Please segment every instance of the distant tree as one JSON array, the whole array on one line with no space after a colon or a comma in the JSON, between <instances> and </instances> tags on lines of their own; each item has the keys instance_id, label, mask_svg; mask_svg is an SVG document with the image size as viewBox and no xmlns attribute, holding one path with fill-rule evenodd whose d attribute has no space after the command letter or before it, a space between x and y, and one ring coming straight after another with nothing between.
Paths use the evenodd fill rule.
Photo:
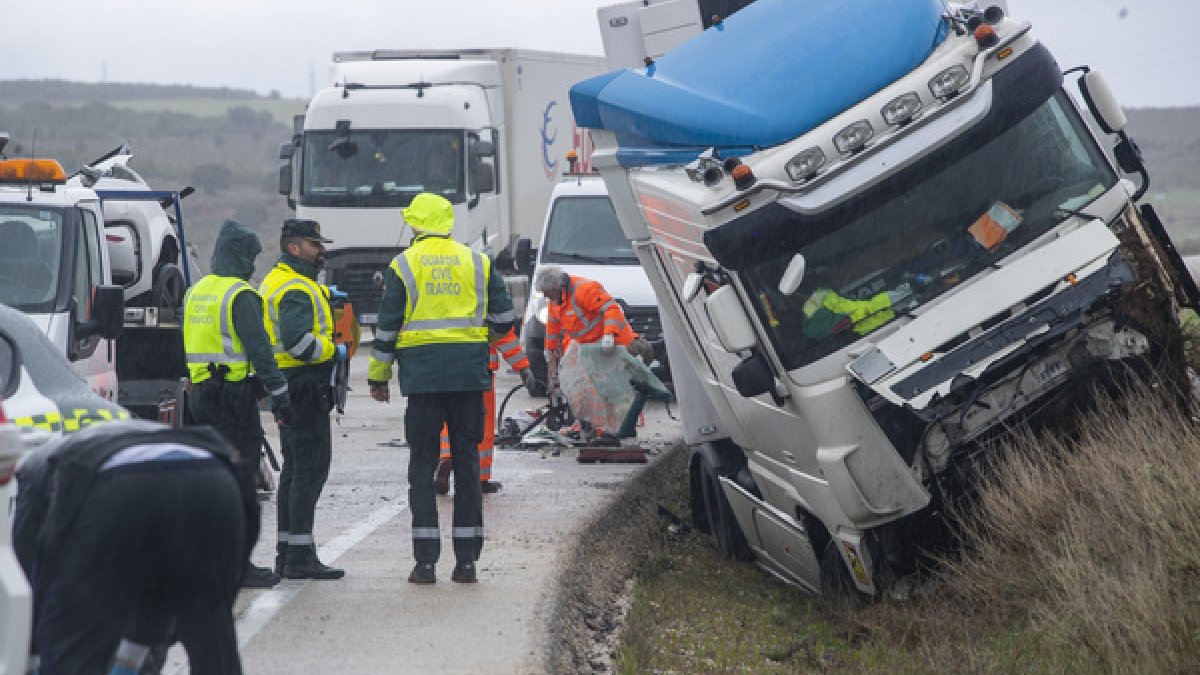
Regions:
<instances>
[{"instance_id":1,"label":"distant tree","mask_svg":"<svg viewBox=\"0 0 1200 675\"><path fill-rule=\"evenodd\" d=\"M215 193L219 193L229 189L233 183L233 173L225 164L207 163L195 166L192 170L190 176L192 181L198 189Z\"/></svg>"}]
</instances>

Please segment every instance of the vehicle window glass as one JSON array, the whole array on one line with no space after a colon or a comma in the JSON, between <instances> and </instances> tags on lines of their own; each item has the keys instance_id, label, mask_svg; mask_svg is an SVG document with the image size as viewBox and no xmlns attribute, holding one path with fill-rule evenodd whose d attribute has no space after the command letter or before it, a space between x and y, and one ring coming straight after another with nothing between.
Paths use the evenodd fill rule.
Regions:
<instances>
[{"instance_id":1,"label":"vehicle window glass","mask_svg":"<svg viewBox=\"0 0 1200 675\"><path fill-rule=\"evenodd\" d=\"M637 259L631 244L622 231L610 199L605 195L593 196L564 196L555 200L548 223L541 259L544 263L579 264L637 264Z\"/></svg>"},{"instance_id":2,"label":"vehicle window glass","mask_svg":"<svg viewBox=\"0 0 1200 675\"><path fill-rule=\"evenodd\" d=\"M95 214L85 210L83 214L85 235L87 239L88 256L91 288L94 288L105 283L103 276L101 241L101 228L97 225Z\"/></svg>"},{"instance_id":3,"label":"vehicle window glass","mask_svg":"<svg viewBox=\"0 0 1200 675\"><path fill-rule=\"evenodd\" d=\"M3 203L0 207L0 261L0 302L26 312L39 313L52 311L58 284L63 226L63 210Z\"/></svg>"},{"instance_id":4,"label":"vehicle window glass","mask_svg":"<svg viewBox=\"0 0 1200 675\"><path fill-rule=\"evenodd\" d=\"M10 385L14 384L14 374L16 369L15 356L15 352L12 345L6 336L0 336L0 399L10 393Z\"/></svg>"},{"instance_id":5,"label":"vehicle window glass","mask_svg":"<svg viewBox=\"0 0 1200 675\"><path fill-rule=\"evenodd\" d=\"M300 203L313 206L406 206L417 193L425 192L439 194L454 204L465 202L464 169L464 132L460 130L347 130L347 131L306 131L303 158L303 188Z\"/></svg>"},{"instance_id":6,"label":"vehicle window glass","mask_svg":"<svg viewBox=\"0 0 1200 675\"><path fill-rule=\"evenodd\" d=\"M743 269L763 322L772 331L788 369L800 367L856 341L989 268L995 262L1035 240L1112 187L1117 180L1100 151L1089 138L1081 121L1060 92L1012 127L982 145L967 147L960 155L901 175L906 189L868 194L857 203L868 205L816 220L777 204L746 216L764 228L784 227L797 234L799 247L779 245L777 255L767 255ZM792 255L798 251L805 256L808 271L798 292L782 297L776 286Z\"/></svg>"},{"instance_id":7,"label":"vehicle window glass","mask_svg":"<svg viewBox=\"0 0 1200 675\"><path fill-rule=\"evenodd\" d=\"M90 250L94 241L87 236L87 230L91 228L81 220L80 225L82 230L76 240L74 267L75 272L74 276L73 295L77 303L76 320L81 322L91 319L92 293L92 271L91 266L92 254Z\"/></svg>"}]
</instances>

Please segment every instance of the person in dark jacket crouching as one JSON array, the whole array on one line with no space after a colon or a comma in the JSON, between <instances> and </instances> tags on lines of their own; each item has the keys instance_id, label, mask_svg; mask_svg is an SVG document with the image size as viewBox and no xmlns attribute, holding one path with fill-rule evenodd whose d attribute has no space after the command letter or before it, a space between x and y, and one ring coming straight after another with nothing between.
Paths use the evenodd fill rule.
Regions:
<instances>
[{"instance_id":1,"label":"person in dark jacket crouching","mask_svg":"<svg viewBox=\"0 0 1200 675\"><path fill-rule=\"evenodd\" d=\"M238 476L227 442L210 427L174 429L155 423L126 419L88 427L29 455L18 469L19 490L14 518L14 546L34 592L33 652L41 675L88 673L135 674L151 647L179 639L187 650L192 674L241 674L232 609L252 544L258 537L259 513L255 495Z\"/></svg>"}]
</instances>

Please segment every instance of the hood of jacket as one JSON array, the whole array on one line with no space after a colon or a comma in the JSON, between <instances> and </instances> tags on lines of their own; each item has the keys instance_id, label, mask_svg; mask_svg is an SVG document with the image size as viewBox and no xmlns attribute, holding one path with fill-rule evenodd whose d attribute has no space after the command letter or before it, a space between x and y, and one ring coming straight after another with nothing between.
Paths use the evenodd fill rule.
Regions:
<instances>
[{"instance_id":1,"label":"hood of jacket","mask_svg":"<svg viewBox=\"0 0 1200 675\"><path fill-rule=\"evenodd\" d=\"M213 250L210 269L212 273L221 276L235 277L247 280L254 274L255 258L263 250L259 238L253 231L233 220L226 220L221 228Z\"/></svg>"}]
</instances>

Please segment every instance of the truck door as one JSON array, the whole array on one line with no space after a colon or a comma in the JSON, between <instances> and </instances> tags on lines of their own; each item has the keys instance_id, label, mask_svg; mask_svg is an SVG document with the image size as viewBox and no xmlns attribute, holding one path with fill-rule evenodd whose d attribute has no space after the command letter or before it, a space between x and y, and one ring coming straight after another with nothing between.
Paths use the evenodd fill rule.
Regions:
<instances>
[{"instance_id":1,"label":"truck door","mask_svg":"<svg viewBox=\"0 0 1200 675\"><path fill-rule=\"evenodd\" d=\"M73 324L78 325L92 318L95 289L99 286L108 283L103 265L101 224L95 213L87 208L80 210L81 218L73 252L73 275L72 286ZM100 396L108 400L115 400L117 390L113 347L112 342L97 335L78 338L72 330L67 353L76 370L87 379L92 389Z\"/></svg>"}]
</instances>

